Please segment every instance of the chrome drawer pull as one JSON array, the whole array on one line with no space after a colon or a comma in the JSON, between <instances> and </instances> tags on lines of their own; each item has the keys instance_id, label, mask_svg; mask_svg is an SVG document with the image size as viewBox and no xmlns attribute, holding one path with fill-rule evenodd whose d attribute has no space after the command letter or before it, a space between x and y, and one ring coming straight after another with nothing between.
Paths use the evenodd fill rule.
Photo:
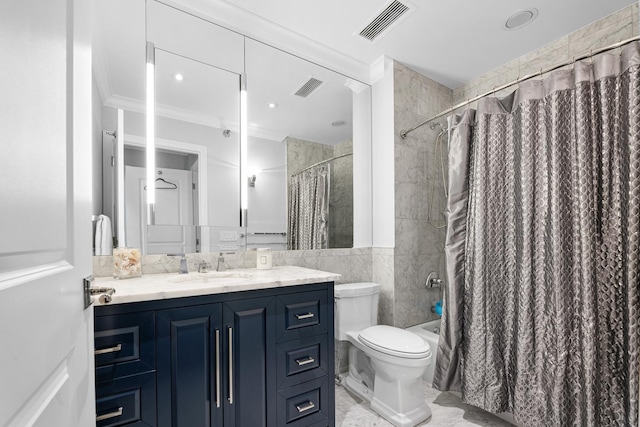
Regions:
<instances>
[{"instance_id":1,"label":"chrome drawer pull","mask_svg":"<svg viewBox=\"0 0 640 427\"><path fill-rule=\"evenodd\" d=\"M297 409L299 413L302 413L312 409L315 408L315 404L314 403L309 401L306 405L296 405L296 409Z\"/></svg>"},{"instance_id":2,"label":"chrome drawer pull","mask_svg":"<svg viewBox=\"0 0 640 427\"><path fill-rule=\"evenodd\" d=\"M220 409L220 400L221 388L220 383L221 385L220 378L220 360L221 356L220 351L220 330L216 328L215 333L215 341L216 363L215 373L216 387L216 407Z\"/></svg>"},{"instance_id":3,"label":"chrome drawer pull","mask_svg":"<svg viewBox=\"0 0 640 427\"><path fill-rule=\"evenodd\" d=\"M306 314L296 314L296 318L299 320L307 319L315 317L315 314L310 312Z\"/></svg>"},{"instance_id":4,"label":"chrome drawer pull","mask_svg":"<svg viewBox=\"0 0 640 427\"><path fill-rule=\"evenodd\" d=\"M118 352L122 350L122 344L117 344L116 346L102 349L99 349L94 351L95 355L100 355L109 353Z\"/></svg>"},{"instance_id":5,"label":"chrome drawer pull","mask_svg":"<svg viewBox=\"0 0 640 427\"><path fill-rule=\"evenodd\" d=\"M314 358L309 356L305 359L297 359L295 360L298 365L298 366L302 366L315 362L315 360Z\"/></svg>"},{"instance_id":6,"label":"chrome drawer pull","mask_svg":"<svg viewBox=\"0 0 640 427\"><path fill-rule=\"evenodd\" d=\"M228 329L228 361L229 367L228 365L229 373L228 371L229 391L229 395L228 400L231 405L233 404L233 345L233 330L230 326Z\"/></svg>"},{"instance_id":7,"label":"chrome drawer pull","mask_svg":"<svg viewBox=\"0 0 640 427\"><path fill-rule=\"evenodd\" d=\"M102 421L108 419L120 416L123 414L123 407L119 407L116 411L97 416L96 417L96 422Z\"/></svg>"}]
</instances>

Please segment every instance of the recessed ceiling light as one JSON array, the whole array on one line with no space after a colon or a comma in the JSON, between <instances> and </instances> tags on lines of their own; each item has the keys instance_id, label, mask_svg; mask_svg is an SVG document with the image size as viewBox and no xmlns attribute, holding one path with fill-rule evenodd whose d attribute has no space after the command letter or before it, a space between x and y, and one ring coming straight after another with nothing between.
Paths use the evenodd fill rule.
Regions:
<instances>
[{"instance_id":1,"label":"recessed ceiling light","mask_svg":"<svg viewBox=\"0 0 640 427\"><path fill-rule=\"evenodd\" d=\"M534 8L529 8L531 9L521 10L514 13L506 19L504 26L505 30L514 30L519 29L525 26L534 20L535 20L538 15L538 10Z\"/></svg>"},{"instance_id":2,"label":"recessed ceiling light","mask_svg":"<svg viewBox=\"0 0 640 427\"><path fill-rule=\"evenodd\" d=\"M339 127L344 126L348 123L346 121L343 120L339 121L335 121L330 124L334 127Z\"/></svg>"},{"instance_id":3,"label":"recessed ceiling light","mask_svg":"<svg viewBox=\"0 0 640 427\"><path fill-rule=\"evenodd\" d=\"M180 73L176 73L174 76L174 78L178 81L182 81L184 78L182 74Z\"/></svg>"},{"instance_id":4,"label":"recessed ceiling light","mask_svg":"<svg viewBox=\"0 0 640 427\"><path fill-rule=\"evenodd\" d=\"M272 109L277 108L278 106L278 104L271 102L270 102L266 104L268 105L267 106Z\"/></svg>"}]
</instances>

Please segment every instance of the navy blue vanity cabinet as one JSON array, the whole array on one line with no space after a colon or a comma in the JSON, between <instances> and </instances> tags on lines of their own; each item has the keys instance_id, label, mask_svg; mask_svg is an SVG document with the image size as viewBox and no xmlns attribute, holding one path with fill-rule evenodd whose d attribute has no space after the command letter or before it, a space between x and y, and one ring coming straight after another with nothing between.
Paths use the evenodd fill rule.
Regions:
<instances>
[{"instance_id":1,"label":"navy blue vanity cabinet","mask_svg":"<svg viewBox=\"0 0 640 427\"><path fill-rule=\"evenodd\" d=\"M222 426L222 387L221 380L222 358L222 313L221 304L209 304L161 310L157 311L157 399L158 427L203 426L201 427Z\"/></svg>"},{"instance_id":2,"label":"navy blue vanity cabinet","mask_svg":"<svg viewBox=\"0 0 640 427\"><path fill-rule=\"evenodd\" d=\"M276 329L277 353L277 427L291 427L334 426L335 421L334 404L334 356L333 285L323 289L279 295L276 299L277 312Z\"/></svg>"},{"instance_id":3,"label":"navy blue vanity cabinet","mask_svg":"<svg viewBox=\"0 0 640 427\"><path fill-rule=\"evenodd\" d=\"M218 427L307 427L334 426L333 349L333 283L321 283L260 290L100 306L95 307L96 380L97 426Z\"/></svg>"},{"instance_id":4,"label":"navy blue vanity cabinet","mask_svg":"<svg viewBox=\"0 0 640 427\"><path fill-rule=\"evenodd\" d=\"M135 426L156 426L155 341L155 311L141 311L133 313L115 313L95 307L94 345L96 372L96 427Z\"/></svg>"},{"instance_id":5,"label":"navy blue vanity cabinet","mask_svg":"<svg viewBox=\"0 0 640 427\"><path fill-rule=\"evenodd\" d=\"M275 356L273 335L274 311L274 297L264 297L163 310L157 312L157 340L158 362L157 370L158 418L158 427L263 426L276 425L268 420L269 416L275 420L274 404L269 405L267 400L274 400L276 396L267 393L267 384L274 381L269 379L274 374Z\"/></svg>"}]
</instances>

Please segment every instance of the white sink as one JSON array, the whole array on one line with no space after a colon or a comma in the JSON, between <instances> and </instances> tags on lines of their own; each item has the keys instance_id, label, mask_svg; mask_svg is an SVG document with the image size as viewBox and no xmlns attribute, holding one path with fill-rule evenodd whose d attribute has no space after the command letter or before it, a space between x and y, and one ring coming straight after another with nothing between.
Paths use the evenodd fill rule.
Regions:
<instances>
[{"instance_id":1,"label":"white sink","mask_svg":"<svg viewBox=\"0 0 640 427\"><path fill-rule=\"evenodd\" d=\"M196 272L185 274L178 274L168 279L169 282L174 283L179 283L191 281L201 281L218 280L227 282L231 281L235 282L244 279L253 277L253 273L238 271L226 271L222 272L214 271L203 273Z\"/></svg>"},{"instance_id":2,"label":"white sink","mask_svg":"<svg viewBox=\"0 0 640 427\"><path fill-rule=\"evenodd\" d=\"M193 273L205 278L249 278L253 277L253 273L238 271L223 271L221 272L215 271L204 273Z\"/></svg>"}]
</instances>

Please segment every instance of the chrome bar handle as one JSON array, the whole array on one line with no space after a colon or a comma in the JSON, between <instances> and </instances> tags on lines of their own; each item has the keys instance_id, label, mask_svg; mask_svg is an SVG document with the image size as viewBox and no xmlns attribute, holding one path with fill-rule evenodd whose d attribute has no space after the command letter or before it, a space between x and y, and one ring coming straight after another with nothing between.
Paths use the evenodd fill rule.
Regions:
<instances>
[{"instance_id":1,"label":"chrome bar handle","mask_svg":"<svg viewBox=\"0 0 640 427\"><path fill-rule=\"evenodd\" d=\"M306 405L296 405L296 409L297 409L299 413L302 413L312 409L315 408L315 404L313 402L309 401L308 401Z\"/></svg>"},{"instance_id":2,"label":"chrome bar handle","mask_svg":"<svg viewBox=\"0 0 640 427\"><path fill-rule=\"evenodd\" d=\"M296 314L296 318L299 320L307 319L315 317L315 314L310 312L309 312L305 314Z\"/></svg>"},{"instance_id":3,"label":"chrome bar handle","mask_svg":"<svg viewBox=\"0 0 640 427\"><path fill-rule=\"evenodd\" d=\"M102 294L99 298L102 303L109 303L112 299L112 295L116 292L115 288L109 287L98 287L90 286L88 289L90 295L95 295Z\"/></svg>"},{"instance_id":4,"label":"chrome bar handle","mask_svg":"<svg viewBox=\"0 0 640 427\"><path fill-rule=\"evenodd\" d=\"M117 344L116 346L100 349L95 350L94 353L96 355L100 355L109 353L118 352L122 350L122 344Z\"/></svg>"},{"instance_id":5,"label":"chrome bar handle","mask_svg":"<svg viewBox=\"0 0 640 427\"><path fill-rule=\"evenodd\" d=\"M220 330L216 328L215 333L215 341L216 363L215 373L216 389L216 407L220 409L220 391L221 393L220 383Z\"/></svg>"},{"instance_id":6,"label":"chrome bar handle","mask_svg":"<svg viewBox=\"0 0 640 427\"><path fill-rule=\"evenodd\" d=\"M298 365L298 366L302 366L315 362L315 360L314 358L309 356L305 359L297 359L295 360Z\"/></svg>"},{"instance_id":7,"label":"chrome bar handle","mask_svg":"<svg viewBox=\"0 0 640 427\"><path fill-rule=\"evenodd\" d=\"M228 329L228 346L229 368L228 376L229 382L229 394L228 401L229 399L229 404L233 404L233 330L230 326Z\"/></svg>"},{"instance_id":8,"label":"chrome bar handle","mask_svg":"<svg viewBox=\"0 0 640 427\"><path fill-rule=\"evenodd\" d=\"M101 421L120 416L123 414L123 407L119 407L116 411L97 416L96 417L96 422L97 422Z\"/></svg>"}]
</instances>

